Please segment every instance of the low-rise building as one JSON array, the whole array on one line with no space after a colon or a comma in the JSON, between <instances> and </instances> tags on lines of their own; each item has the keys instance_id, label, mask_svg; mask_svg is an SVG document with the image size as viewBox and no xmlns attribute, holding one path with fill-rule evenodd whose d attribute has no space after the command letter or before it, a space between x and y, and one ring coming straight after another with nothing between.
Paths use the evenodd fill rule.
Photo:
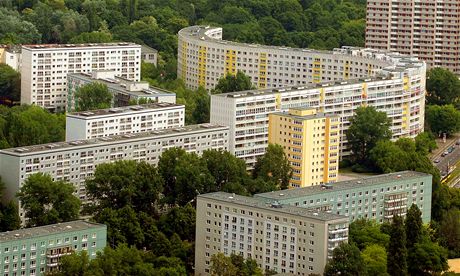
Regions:
<instances>
[{"instance_id":1,"label":"low-rise building","mask_svg":"<svg viewBox=\"0 0 460 276\"><path fill-rule=\"evenodd\" d=\"M152 48L145 45L141 45L141 60L146 63L151 63L155 65L156 67L157 63L158 57L158 52L157 50Z\"/></svg>"},{"instance_id":2,"label":"low-rise building","mask_svg":"<svg viewBox=\"0 0 460 276\"><path fill-rule=\"evenodd\" d=\"M162 129L183 127L185 119L185 106L172 103L152 103L148 104L96 110L82 112L66 113L66 141L104 137L112 135L119 135L131 133L137 133Z\"/></svg>"},{"instance_id":3,"label":"low-rise building","mask_svg":"<svg viewBox=\"0 0 460 276\"><path fill-rule=\"evenodd\" d=\"M15 70L19 72L20 71L21 61L21 47L17 45L1 45L0 43L0 63L6 64L13 68Z\"/></svg>"},{"instance_id":4,"label":"low-rise building","mask_svg":"<svg viewBox=\"0 0 460 276\"><path fill-rule=\"evenodd\" d=\"M117 107L126 106L132 104L136 104L141 101L148 102L159 102L176 103L176 94L166 90L150 86L148 82L140 81L133 81L117 76L115 71L111 70L99 70L88 73L73 73L68 75L68 91L67 110L72 111L76 109L75 95L76 91L82 86L95 82L105 84L112 95L112 106Z\"/></svg>"},{"instance_id":5,"label":"low-rise building","mask_svg":"<svg viewBox=\"0 0 460 276\"><path fill-rule=\"evenodd\" d=\"M0 150L0 175L5 184L4 199L15 199L16 194L29 175L41 172L49 175L56 181L61 180L70 182L75 186L76 194L82 201L86 201L85 179L93 175L98 164L114 162L118 160L127 160L144 161L151 164L157 164L162 153L169 148L179 147L188 152L193 152L200 154L207 149L228 150L228 127L214 124L200 124L168 129L150 131L131 134L115 135L93 139L67 142L60 142ZM24 214L19 201L19 210L21 218L24 223Z\"/></svg>"},{"instance_id":6,"label":"low-rise building","mask_svg":"<svg viewBox=\"0 0 460 276\"><path fill-rule=\"evenodd\" d=\"M349 217L350 222L360 218L372 220L380 223L390 221L394 215L405 216L408 209L412 204L416 204L422 213L422 219L424 223L430 222L431 217L432 179L432 175L419 172L407 171L398 172L367 177L315 186L270 192L266 193L256 194L255 197L269 201L277 201L283 204L288 204L318 211L328 212Z\"/></svg>"},{"instance_id":7,"label":"low-rise building","mask_svg":"<svg viewBox=\"0 0 460 276\"><path fill-rule=\"evenodd\" d=\"M3 270L3 275L27 275L31 276L40 275L57 270L59 266L60 258L74 252L87 251L89 257L92 259L96 257L96 253L103 250L106 245L107 231L106 225L79 220L68 222L55 224L0 233L0 247L1 253L0 264Z\"/></svg>"},{"instance_id":8,"label":"low-rise building","mask_svg":"<svg viewBox=\"0 0 460 276\"><path fill-rule=\"evenodd\" d=\"M292 108L287 112L279 112L269 114L269 127L268 142L281 145L292 167L293 174L289 182L290 188L295 188L321 184L326 183L332 183L337 181L339 160L339 140L340 124L339 117L331 115L328 116L323 113L319 113L313 108L304 108Z\"/></svg>"},{"instance_id":9,"label":"low-rise building","mask_svg":"<svg viewBox=\"0 0 460 276\"><path fill-rule=\"evenodd\" d=\"M220 192L201 195L197 197L196 241L195 246L195 275L210 275L211 257L220 252L226 255L235 254L254 259L263 270L273 270L280 273L288 273L295 275L323 274L324 268L328 259L332 257L332 250L348 239L348 219L343 216L330 213L313 211L295 206L280 204L276 201L267 201L263 198L255 198Z\"/></svg>"}]
</instances>

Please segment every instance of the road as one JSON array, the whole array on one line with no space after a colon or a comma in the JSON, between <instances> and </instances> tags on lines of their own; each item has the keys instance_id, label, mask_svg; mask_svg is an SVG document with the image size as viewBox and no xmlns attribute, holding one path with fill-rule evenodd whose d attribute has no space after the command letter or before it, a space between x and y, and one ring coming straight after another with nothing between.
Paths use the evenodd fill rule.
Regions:
<instances>
[{"instance_id":1,"label":"road","mask_svg":"<svg viewBox=\"0 0 460 276\"><path fill-rule=\"evenodd\" d=\"M452 166L456 164L460 159L460 148L459 146L455 146L454 151L450 153L446 156L444 157L440 156L440 155L433 159L437 159L441 161L439 163L435 163L435 166L440 170L441 174L446 173L447 173L448 168L448 165Z\"/></svg>"}]
</instances>

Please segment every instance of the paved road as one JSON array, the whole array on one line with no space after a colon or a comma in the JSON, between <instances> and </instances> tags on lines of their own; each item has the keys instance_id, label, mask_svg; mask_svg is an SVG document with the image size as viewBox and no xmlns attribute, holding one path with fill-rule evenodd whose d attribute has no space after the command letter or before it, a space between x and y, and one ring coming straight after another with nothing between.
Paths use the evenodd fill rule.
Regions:
<instances>
[{"instance_id":1,"label":"paved road","mask_svg":"<svg viewBox=\"0 0 460 276\"><path fill-rule=\"evenodd\" d=\"M442 157L441 156L434 158L440 160L440 162L439 163L435 163L435 165L440 171L442 175L443 172L447 172L447 167L448 165L452 166L456 164L460 159L460 146L455 146L455 150L447 155L448 156Z\"/></svg>"}]
</instances>

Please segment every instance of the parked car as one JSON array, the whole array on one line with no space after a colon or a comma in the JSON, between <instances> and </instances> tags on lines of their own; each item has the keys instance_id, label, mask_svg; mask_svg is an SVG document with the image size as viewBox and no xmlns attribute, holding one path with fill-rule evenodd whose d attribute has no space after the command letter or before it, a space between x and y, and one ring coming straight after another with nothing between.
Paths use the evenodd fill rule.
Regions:
<instances>
[{"instance_id":1,"label":"parked car","mask_svg":"<svg viewBox=\"0 0 460 276\"><path fill-rule=\"evenodd\" d=\"M458 140L457 140L455 144L458 145L460 145L460 139Z\"/></svg>"},{"instance_id":2,"label":"parked car","mask_svg":"<svg viewBox=\"0 0 460 276\"><path fill-rule=\"evenodd\" d=\"M452 146L448 148L447 151L449 153L453 152L455 148Z\"/></svg>"},{"instance_id":3,"label":"parked car","mask_svg":"<svg viewBox=\"0 0 460 276\"><path fill-rule=\"evenodd\" d=\"M436 159L435 158L434 163L439 163L440 161L440 159Z\"/></svg>"},{"instance_id":4,"label":"parked car","mask_svg":"<svg viewBox=\"0 0 460 276\"><path fill-rule=\"evenodd\" d=\"M450 152L446 151L444 152L443 152L441 156L444 157L448 155L449 153Z\"/></svg>"}]
</instances>

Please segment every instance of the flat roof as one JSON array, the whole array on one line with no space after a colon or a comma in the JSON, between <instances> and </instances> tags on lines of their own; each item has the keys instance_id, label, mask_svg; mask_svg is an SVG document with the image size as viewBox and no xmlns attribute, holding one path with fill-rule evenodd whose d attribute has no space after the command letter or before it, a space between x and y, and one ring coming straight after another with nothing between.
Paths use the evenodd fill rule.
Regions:
<instances>
[{"instance_id":1,"label":"flat roof","mask_svg":"<svg viewBox=\"0 0 460 276\"><path fill-rule=\"evenodd\" d=\"M364 78L344 80L331 81L313 84L312 83L300 85L293 86L289 86L277 88L270 88L232 92L217 94L213 94L212 97L237 98L242 98L258 96L263 95L270 95L291 92L296 91L309 90L313 90L317 89L319 94L319 89L323 88L332 87L337 87L351 85L374 82L390 80L395 80L393 77L380 75L379 76Z\"/></svg>"},{"instance_id":2,"label":"flat roof","mask_svg":"<svg viewBox=\"0 0 460 276\"><path fill-rule=\"evenodd\" d=\"M149 85L149 89L143 89L140 91L131 91L126 88L125 83L137 83L141 84L147 82L138 82L130 80L125 79L115 75L115 79L109 78L98 78L100 79L92 78L92 74L88 73L81 72L79 73L69 73L68 76L69 77L79 78L80 79L87 82L100 82L105 84L110 89L118 91L122 93L134 95L149 98L147 97L162 96L171 96L176 95L175 93L161 88L155 87ZM113 70L105 70L107 73Z\"/></svg>"},{"instance_id":3,"label":"flat roof","mask_svg":"<svg viewBox=\"0 0 460 276\"><path fill-rule=\"evenodd\" d=\"M37 227L30 228L26 228L12 231L4 232L0 232L0 242L8 242L18 240L33 238L41 237L50 235L84 230L91 229L102 228L106 228L106 225L87 221L79 220L61 223L60 223Z\"/></svg>"},{"instance_id":4,"label":"flat roof","mask_svg":"<svg viewBox=\"0 0 460 276\"><path fill-rule=\"evenodd\" d=\"M324 221L337 220L344 219L342 220L348 221L348 218L345 216L339 215L332 213L322 212L318 212L307 209L286 204L278 204L274 201L268 202L263 198L259 198L243 196L224 192L213 192L215 193L210 193L198 195L199 198L204 198L216 200L234 204L238 205L245 206L276 212L312 219Z\"/></svg>"},{"instance_id":5,"label":"flat roof","mask_svg":"<svg viewBox=\"0 0 460 276\"><path fill-rule=\"evenodd\" d=\"M338 115L332 114L326 114L322 112L318 112L314 114L306 115L303 116L290 114L287 112L275 112L273 113L268 114L271 115L277 115L285 117L287 117L299 120L308 120L318 118L326 118L339 117ZM289 108L292 109L302 110L303 109L293 108Z\"/></svg>"},{"instance_id":6,"label":"flat roof","mask_svg":"<svg viewBox=\"0 0 460 276\"><path fill-rule=\"evenodd\" d=\"M144 53L158 53L158 50L155 49L146 45L141 45L141 52Z\"/></svg>"},{"instance_id":7,"label":"flat roof","mask_svg":"<svg viewBox=\"0 0 460 276\"><path fill-rule=\"evenodd\" d=\"M135 43L127 42L114 42L112 43L95 43L73 44L28 44L22 45L23 50L24 49L36 50L57 49L62 49L83 48L91 48L112 47L128 47L126 46L133 47L131 46L141 47L141 45Z\"/></svg>"},{"instance_id":8,"label":"flat roof","mask_svg":"<svg viewBox=\"0 0 460 276\"><path fill-rule=\"evenodd\" d=\"M64 149L69 149L97 145L113 144L117 142L124 143L131 142L129 141L145 138L150 139L154 137L173 136L181 135L189 133L195 133L206 132L210 130L228 130L230 127L216 124L206 123L205 124L191 125L175 128L171 128L144 132L110 136L91 139L78 140L67 142L58 142L36 145L12 148L0 150L0 154L4 154L16 156L25 156L42 152L58 151Z\"/></svg>"},{"instance_id":9,"label":"flat roof","mask_svg":"<svg viewBox=\"0 0 460 276\"><path fill-rule=\"evenodd\" d=\"M83 119L91 119L95 117L101 117L109 115L116 115L136 113L149 111L153 111L173 108L174 107L180 107L184 108L184 105L176 104L174 103L163 102L159 103L151 103L140 105L136 105L119 107L103 109L94 110L78 112L73 112L65 114L67 117L71 117Z\"/></svg>"},{"instance_id":10,"label":"flat roof","mask_svg":"<svg viewBox=\"0 0 460 276\"><path fill-rule=\"evenodd\" d=\"M391 183L395 181L402 181L421 178L419 177L433 177L429 174L412 171L401 171L392 173L373 176L333 183L328 183L324 185L319 185L275 191L257 194L255 196L257 197L275 200L282 200L300 198L320 194L330 193L336 191L343 191L358 188L363 188L370 187L386 183Z\"/></svg>"}]
</instances>

